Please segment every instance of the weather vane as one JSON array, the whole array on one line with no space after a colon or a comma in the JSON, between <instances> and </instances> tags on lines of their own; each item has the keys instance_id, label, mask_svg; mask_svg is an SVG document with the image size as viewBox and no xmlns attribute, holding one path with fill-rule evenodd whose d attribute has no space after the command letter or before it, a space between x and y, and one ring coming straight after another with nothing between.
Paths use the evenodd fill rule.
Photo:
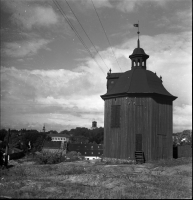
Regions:
<instances>
[{"instance_id":1,"label":"weather vane","mask_svg":"<svg viewBox=\"0 0 193 200\"><path fill-rule=\"evenodd\" d=\"M140 35L139 28L139 22L138 20L138 24L134 24L133 23L134 27L138 27L138 33L137 31L138 37L138 49L139 47L139 33Z\"/></svg>"},{"instance_id":2,"label":"weather vane","mask_svg":"<svg viewBox=\"0 0 193 200\"><path fill-rule=\"evenodd\" d=\"M138 20L138 24L134 24L133 23L134 27L138 27L138 33L137 31L138 37L139 40L139 33L140 35L139 28L139 22Z\"/></svg>"}]
</instances>

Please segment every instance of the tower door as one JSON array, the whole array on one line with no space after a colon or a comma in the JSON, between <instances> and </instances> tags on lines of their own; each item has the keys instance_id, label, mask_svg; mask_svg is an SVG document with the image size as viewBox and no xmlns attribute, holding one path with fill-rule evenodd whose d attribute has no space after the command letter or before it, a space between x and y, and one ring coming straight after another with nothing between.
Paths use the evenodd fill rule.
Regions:
<instances>
[{"instance_id":1,"label":"tower door","mask_svg":"<svg viewBox=\"0 0 193 200\"><path fill-rule=\"evenodd\" d=\"M136 134L136 151L142 151L142 134Z\"/></svg>"}]
</instances>

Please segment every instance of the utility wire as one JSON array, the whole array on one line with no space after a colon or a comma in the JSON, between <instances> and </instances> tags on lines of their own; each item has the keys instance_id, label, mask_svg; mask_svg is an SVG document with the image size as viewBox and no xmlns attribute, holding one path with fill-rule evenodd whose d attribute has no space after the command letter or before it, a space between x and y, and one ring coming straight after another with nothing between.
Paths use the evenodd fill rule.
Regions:
<instances>
[{"instance_id":1,"label":"utility wire","mask_svg":"<svg viewBox=\"0 0 193 200\"><path fill-rule=\"evenodd\" d=\"M91 56L101 70L101 72L102 70L105 76L105 73L104 72L98 63L95 59L88 47L86 45L81 37L72 24L63 10L59 4L56 0L53 0L53 1L59 10L62 15L65 19L73 31L74 31L78 38L81 42L85 48Z\"/></svg>"},{"instance_id":2,"label":"utility wire","mask_svg":"<svg viewBox=\"0 0 193 200\"><path fill-rule=\"evenodd\" d=\"M74 15L79 24L83 30L86 35L93 46L95 50L99 55L101 59L107 68L108 69L109 69L103 59L101 55L100 54L91 40L88 34L87 34L85 30L76 16L72 9L67 0L65 0L68 5L70 9Z\"/></svg>"},{"instance_id":3,"label":"utility wire","mask_svg":"<svg viewBox=\"0 0 193 200\"><path fill-rule=\"evenodd\" d=\"M74 32L80 41L88 52L93 59L104 74L106 76L104 71L102 69L98 63L95 59L88 47L86 45L81 37L72 24L63 10L59 4L56 0L53 0L54 4L55 4L59 11L65 19L68 24L70 27Z\"/></svg>"},{"instance_id":4,"label":"utility wire","mask_svg":"<svg viewBox=\"0 0 193 200\"><path fill-rule=\"evenodd\" d=\"M91 1L92 3L95 11L99 20L100 23L104 32L107 39L112 52L113 53L115 58L118 65L121 70L122 72L122 70L118 62L114 52L112 48L109 40L103 25L101 20L100 19L100 18L97 11L95 6L92 0Z\"/></svg>"}]
</instances>

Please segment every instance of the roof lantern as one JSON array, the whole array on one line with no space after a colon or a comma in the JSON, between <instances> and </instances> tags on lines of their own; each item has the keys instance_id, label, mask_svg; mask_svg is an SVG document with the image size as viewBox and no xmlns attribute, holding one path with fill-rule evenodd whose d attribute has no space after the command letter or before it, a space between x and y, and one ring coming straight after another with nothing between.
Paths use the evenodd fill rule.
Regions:
<instances>
[{"instance_id":1,"label":"roof lantern","mask_svg":"<svg viewBox=\"0 0 193 200\"><path fill-rule=\"evenodd\" d=\"M136 69L134 68L139 67L145 69L146 69L146 61L149 57L141 47L140 49L140 45L139 34L140 34L139 29L139 22L138 24L134 24L135 27L138 27L138 33L137 31L138 35L137 48L134 49L133 54L132 54L128 57L130 58L132 62L131 67L131 69Z\"/></svg>"}]
</instances>

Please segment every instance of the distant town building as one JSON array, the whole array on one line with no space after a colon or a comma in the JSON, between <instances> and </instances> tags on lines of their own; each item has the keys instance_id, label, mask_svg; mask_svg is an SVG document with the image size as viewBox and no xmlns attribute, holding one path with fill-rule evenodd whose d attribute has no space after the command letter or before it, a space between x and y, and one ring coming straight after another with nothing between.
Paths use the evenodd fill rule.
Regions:
<instances>
[{"instance_id":1,"label":"distant town building","mask_svg":"<svg viewBox=\"0 0 193 200\"><path fill-rule=\"evenodd\" d=\"M43 145L42 152L46 152L57 153L62 153L62 155L65 155L66 153L66 147L62 141L56 141L58 142L54 141L45 141Z\"/></svg>"},{"instance_id":2,"label":"distant town building","mask_svg":"<svg viewBox=\"0 0 193 200\"><path fill-rule=\"evenodd\" d=\"M100 156L104 155L103 154L103 145L101 144L68 144L67 151L75 151L85 157L86 160L100 159Z\"/></svg>"},{"instance_id":3,"label":"distant town building","mask_svg":"<svg viewBox=\"0 0 193 200\"><path fill-rule=\"evenodd\" d=\"M50 138L51 136L51 141L55 142L59 142L60 141L62 146L66 148L67 144L69 141L70 136L69 136L65 134L49 134Z\"/></svg>"},{"instance_id":4,"label":"distant town building","mask_svg":"<svg viewBox=\"0 0 193 200\"><path fill-rule=\"evenodd\" d=\"M49 134L50 138L51 136L52 141L56 141L67 142L69 141L70 136L69 136L65 134Z\"/></svg>"}]
</instances>

